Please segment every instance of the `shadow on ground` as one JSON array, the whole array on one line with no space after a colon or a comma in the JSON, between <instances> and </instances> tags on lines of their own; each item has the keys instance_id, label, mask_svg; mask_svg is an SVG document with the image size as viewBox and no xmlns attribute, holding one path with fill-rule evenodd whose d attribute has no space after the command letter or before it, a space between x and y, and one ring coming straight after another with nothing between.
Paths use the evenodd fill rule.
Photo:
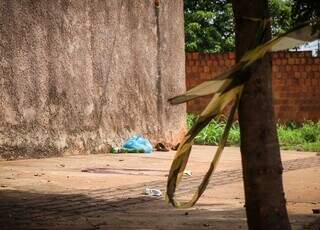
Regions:
<instances>
[{"instance_id":1,"label":"shadow on ground","mask_svg":"<svg viewBox=\"0 0 320 230\"><path fill-rule=\"evenodd\" d=\"M234 209L226 208L224 204L199 204L196 208L188 210L179 209L175 209L166 204L163 200L144 196L132 198L125 198L117 200L109 200L106 198L92 197L81 194L43 194L10 190L4 190L0 192L0 223L1 229L109 229L179 229L183 230L192 229L247 229L244 209ZM302 222L304 216L295 216L294 218L298 225L302 226L302 229L319 230L320 222L319 218L316 222L309 226Z\"/></svg>"}]
</instances>

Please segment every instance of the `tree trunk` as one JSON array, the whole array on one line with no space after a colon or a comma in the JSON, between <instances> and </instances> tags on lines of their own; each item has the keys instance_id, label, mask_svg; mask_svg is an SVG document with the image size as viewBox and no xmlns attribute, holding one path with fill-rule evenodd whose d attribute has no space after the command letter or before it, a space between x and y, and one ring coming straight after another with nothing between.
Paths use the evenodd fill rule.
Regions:
<instances>
[{"instance_id":1,"label":"tree trunk","mask_svg":"<svg viewBox=\"0 0 320 230\"><path fill-rule=\"evenodd\" d=\"M246 203L246 211L249 229L252 230L274 230L279 229L284 230L291 229L288 217L282 182L282 166L272 103L271 68L271 57L268 55L252 66L243 76L250 79L245 86L239 108L239 117L241 136L241 151ZM233 0L233 8L235 16L236 34L236 56L238 61L246 51L270 39L271 37L271 26L269 22L265 27L262 36L258 36L261 26L259 28L259 21L253 20L258 18L265 19L269 18L267 0Z\"/></svg>"}]
</instances>

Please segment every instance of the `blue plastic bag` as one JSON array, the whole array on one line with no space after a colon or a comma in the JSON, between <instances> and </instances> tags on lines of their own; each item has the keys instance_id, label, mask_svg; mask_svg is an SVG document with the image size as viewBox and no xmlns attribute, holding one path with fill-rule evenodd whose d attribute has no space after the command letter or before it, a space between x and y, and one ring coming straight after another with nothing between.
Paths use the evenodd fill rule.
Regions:
<instances>
[{"instance_id":1,"label":"blue plastic bag","mask_svg":"<svg viewBox=\"0 0 320 230\"><path fill-rule=\"evenodd\" d=\"M133 136L127 140L125 142L123 145L123 149L125 149L129 152L138 152L151 153L153 152L153 148L150 142L145 138L141 135L135 135Z\"/></svg>"}]
</instances>

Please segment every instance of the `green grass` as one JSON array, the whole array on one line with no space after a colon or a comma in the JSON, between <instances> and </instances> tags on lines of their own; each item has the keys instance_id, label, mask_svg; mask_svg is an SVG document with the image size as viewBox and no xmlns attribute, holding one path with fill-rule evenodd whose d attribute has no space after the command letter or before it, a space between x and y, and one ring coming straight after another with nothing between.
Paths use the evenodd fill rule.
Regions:
<instances>
[{"instance_id":1,"label":"green grass","mask_svg":"<svg viewBox=\"0 0 320 230\"><path fill-rule=\"evenodd\" d=\"M314 123L316 122L306 122L300 125L292 123L285 125L278 125L277 129L279 138L280 146L281 144L282 149L287 149L303 151L307 151L320 152L320 122Z\"/></svg>"},{"instance_id":2,"label":"green grass","mask_svg":"<svg viewBox=\"0 0 320 230\"><path fill-rule=\"evenodd\" d=\"M280 145L282 149L287 150L309 151L314 152L320 152L320 122L313 122L309 121L299 125L295 123L281 124L277 124L277 129ZM210 124L201 131L195 139L195 144L217 145L221 137L225 126L225 122L213 120ZM228 139L227 146L240 146L240 131L238 122L234 122L231 128ZM197 118L196 116L192 115L187 115L187 124L189 129L193 125Z\"/></svg>"}]
</instances>

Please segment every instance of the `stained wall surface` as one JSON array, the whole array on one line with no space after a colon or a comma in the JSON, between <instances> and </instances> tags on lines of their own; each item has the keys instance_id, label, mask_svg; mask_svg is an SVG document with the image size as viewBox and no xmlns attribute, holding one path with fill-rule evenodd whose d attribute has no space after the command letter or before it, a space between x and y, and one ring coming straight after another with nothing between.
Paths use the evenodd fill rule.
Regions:
<instances>
[{"instance_id":1,"label":"stained wall surface","mask_svg":"<svg viewBox=\"0 0 320 230\"><path fill-rule=\"evenodd\" d=\"M111 145L118 146L127 138L136 133L141 133L154 142L176 143L185 130L185 106L170 106L167 102L168 98L185 91L185 65L183 19L183 0L161 0L159 11L156 10L154 1L138 0L42 0L0 0L0 155L4 158L12 158L24 156L38 157L71 153L95 153L108 151Z\"/></svg>"}]
</instances>

